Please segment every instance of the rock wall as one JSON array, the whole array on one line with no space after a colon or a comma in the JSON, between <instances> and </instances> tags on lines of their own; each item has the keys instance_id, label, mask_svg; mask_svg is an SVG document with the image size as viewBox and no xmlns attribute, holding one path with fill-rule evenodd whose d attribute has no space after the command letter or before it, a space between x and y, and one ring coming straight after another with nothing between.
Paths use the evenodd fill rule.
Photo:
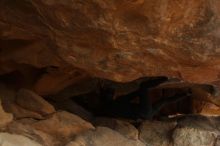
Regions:
<instances>
[{"instance_id":1,"label":"rock wall","mask_svg":"<svg viewBox=\"0 0 220 146\"><path fill-rule=\"evenodd\" d=\"M89 1L67 0L63 1L49 0L25 0L21 1L17 0L0 0L0 74L4 74L23 67L25 65L29 65L39 68L54 66L58 68L63 74L73 73L78 68L79 72L118 81L129 81L144 76L160 76L158 75L177 77L191 82L204 83L210 83L219 80L220 46L220 30L219 26L220 20L220 2L217 0L184 0L180 1L166 0L93 0ZM62 69L68 67L68 71Z\"/></svg>"}]
</instances>

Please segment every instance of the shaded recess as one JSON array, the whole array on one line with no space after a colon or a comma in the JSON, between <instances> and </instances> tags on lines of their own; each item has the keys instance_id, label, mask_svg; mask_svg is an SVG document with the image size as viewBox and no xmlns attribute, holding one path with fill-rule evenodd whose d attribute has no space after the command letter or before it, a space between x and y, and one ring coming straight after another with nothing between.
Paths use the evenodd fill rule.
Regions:
<instances>
[{"instance_id":1,"label":"shaded recess","mask_svg":"<svg viewBox=\"0 0 220 146\"><path fill-rule=\"evenodd\" d=\"M64 102L63 106L57 106L57 109L62 109L67 102L65 101L71 101L73 105L77 104L89 111L95 116L104 116L125 118L132 119L148 119L164 117L169 117L170 115L183 114L198 114L203 113L213 115L218 115L219 111L220 101L218 97L218 88L212 85L206 84L198 84L185 82L175 78L168 78L164 76L150 77L144 77L128 82L118 82L96 77L92 77L81 70L77 69L69 71L68 68L62 68L52 66L41 68L37 68L33 66L25 64L17 64L17 69L11 72L0 76L0 82L11 88L18 90L22 88L26 88L34 91L55 105ZM213 110L211 105L207 107L207 103L216 107ZM62 71L66 71L65 75Z\"/></svg>"}]
</instances>

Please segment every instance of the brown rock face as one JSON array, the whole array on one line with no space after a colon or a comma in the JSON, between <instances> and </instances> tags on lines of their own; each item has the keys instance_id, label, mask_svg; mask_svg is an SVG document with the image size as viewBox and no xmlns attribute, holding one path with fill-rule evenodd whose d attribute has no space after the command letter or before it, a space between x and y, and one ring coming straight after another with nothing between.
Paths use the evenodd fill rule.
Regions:
<instances>
[{"instance_id":1,"label":"brown rock face","mask_svg":"<svg viewBox=\"0 0 220 146\"><path fill-rule=\"evenodd\" d=\"M1 128L5 126L13 120L13 115L5 112L1 104L1 99L0 102L0 114L2 118L1 122L0 123L0 128Z\"/></svg>"},{"instance_id":2,"label":"brown rock face","mask_svg":"<svg viewBox=\"0 0 220 146\"><path fill-rule=\"evenodd\" d=\"M18 91L16 99L16 103L20 106L25 108L26 109L39 113L43 115L46 115L54 113L55 111L54 107L51 105L41 97L33 92L29 90L25 89L22 89Z\"/></svg>"},{"instance_id":3,"label":"brown rock face","mask_svg":"<svg viewBox=\"0 0 220 146\"><path fill-rule=\"evenodd\" d=\"M177 77L186 80L194 82L211 82L219 80L220 48L220 0L214 0L153 0L92 0L88 1L68 0L61 1L53 0L31 0L27 1L11 0L0 0L0 74L8 73L19 68L24 65L30 65L39 68L54 66L61 68L69 65L70 70L77 68L83 70L92 75L119 81L128 81L143 76L156 76L160 75Z\"/></svg>"},{"instance_id":4,"label":"brown rock face","mask_svg":"<svg viewBox=\"0 0 220 146\"><path fill-rule=\"evenodd\" d=\"M171 135L171 131L175 128L176 124L175 122L165 122L163 123L159 121L153 121L155 122L148 121L144 121L146 122L143 122L139 129L140 129L140 133L139 136L140 140L144 142L146 144L157 146L171 146L171 143L170 139Z\"/></svg>"},{"instance_id":5,"label":"brown rock face","mask_svg":"<svg viewBox=\"0 0 220 146\"><path fill-rule=\"evenodd\" d=\"M82 132L84 132L91 129L94 129L93 125L77 116L67 112L63 111L62 112L58 112L51 117L51 118L37 122L33 123L32 126L36 129L43 131L46 133L51 134L58 137L64 137L64 139L68 139L70 137ZM48 128L45 128L46 127Z\"/></svg>"},{"instance_id":6,"label":"brown rock face","mask_svg":"<svg viewBox=\"0 0 220 146\"><path fill-rule=\"evenodd\" d=\"M111 145L120 146L120 145L127 146L142 146L146 145L139 140L134 140L127 138L113 130L110 129L106 127L97 127L96 130L91 131L91 130L87 132L76 137L75 140L66 145L67 146L77 146L81 145L88 146L104 146L102 145L109 146L113 146Z\"/></svg>"}]
</instances>

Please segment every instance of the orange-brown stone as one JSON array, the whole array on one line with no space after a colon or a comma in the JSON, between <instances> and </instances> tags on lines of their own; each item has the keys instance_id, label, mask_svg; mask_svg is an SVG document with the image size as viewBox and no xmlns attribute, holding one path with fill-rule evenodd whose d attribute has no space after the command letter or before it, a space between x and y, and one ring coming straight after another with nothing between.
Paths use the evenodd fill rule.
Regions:
<instances>
[{"instance_id":1,"label":"orange-brown stone","mask_svg":"<svg viewBox=\"0 0 220 146\"><path fill-rule=\"evenodd\" d=\"M156 76L160 75L176 77L193 82L211 82L219 80L220 48L220 4L219 0L206 1L202 0L162 0L117 0L110 1L106 0L76 1L64 0L66 1L46 0L14 1L0 0L0 74L2 74L16 70L19 64L28 64L40 68L50 66L55 66L60 67L70 65L70 69L76 67L84 70L93 76L97 76L119 81L128 81L143 76Z\"/></svg>"}]
</instances>

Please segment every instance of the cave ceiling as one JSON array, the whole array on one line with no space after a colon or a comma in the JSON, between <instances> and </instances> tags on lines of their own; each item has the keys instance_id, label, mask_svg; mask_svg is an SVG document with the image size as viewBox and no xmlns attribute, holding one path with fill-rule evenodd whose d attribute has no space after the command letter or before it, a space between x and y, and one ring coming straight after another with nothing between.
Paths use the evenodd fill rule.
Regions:
<instances>
[{"instance_id":1,"label":"cave ceiling","mask_svg":"<svg viewBox=\"0 0 220 146\"><path fill-rule=\"evenodd\" d=\"M0 0L0 74L3 75L30 66L38 69L49 68L47 75L43 75L37 82L35 86L39 87L42 82L53 81L58 84L65 79L66 82L60 85L58 90L76 81L75 75L77 79L88 75L123 82L129 81L146 76L166 76L176 78L195 83L207 83L218 84L220 77L220 0Z\"/></svg>"}]
</instances>

